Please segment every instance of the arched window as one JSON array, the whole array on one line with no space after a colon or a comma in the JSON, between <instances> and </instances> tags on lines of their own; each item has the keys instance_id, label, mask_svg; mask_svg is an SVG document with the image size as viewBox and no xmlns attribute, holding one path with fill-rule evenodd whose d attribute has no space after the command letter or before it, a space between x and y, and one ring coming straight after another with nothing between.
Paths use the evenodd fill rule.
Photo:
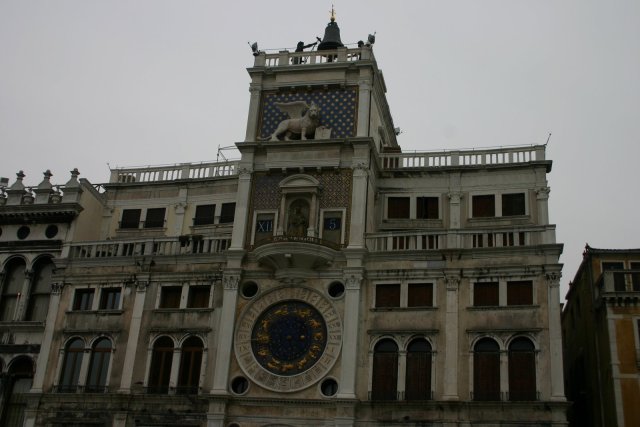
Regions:
<instances>
[{"instance_id":1,"label":"arched window","mask_svg":"<svg viewBox=\"0 0 640 427\"><path fill-rule=\"evenodd\" d=\"M484 338L476 343L474 350L474 400L489 401L500 400L500 350L498 344L492 339L488 338Z\"/></svg>"},{"instance_id":2,"label":"arched window","mask_svg":"<svg viewBox=\"0 0 640 427\"><path fill-rule=\"evenodd\" d=\"M79 338L72 339L74 340L69 341L65 349L63 365L58 388L59 392L74 392L77 390L81 365L84 352L84 344L83 340Z\"/></svg>"},{"instance_id":3,"label":"arched window","mask_svg":"<svg viewBox=\"0 0 640 427\"><path fill-rule=\"evenodd\" d=\"M395 342L389 339L384 339L375 345L373 358L372 387L371 400L397 400L397 395L398 358L398 348Z\"/></svg>"},{"instance_id":4,"label":"arched window","mask_svg":"<svg viewBox=\"0 0 640 427\"><path fill-rule=\"evenodd\" d=\"M148 390L149 393L158 394L163 394L168 393L173 354L174 348L174 344L171 338L165 336L158 339L153 346L152 359L149 373Z\"/></svg>"},{"instance_id":5,"label":"arched window","mask_svg":"<svg viewBox=\"0 0 640 427\"><path fill-rule=\"evenodd\" d=\"M203 345L201 340L196 337L190 337L183 343L180 366L177 392L185 394L198 394L198 389L203 351Z\"/></svg>"},{"instance_id":6,"label":"arched window","mask_svg":"<svg viewBox=\"0 0 640 427\"><path fill-rule=\"evenodd\" d=\"M521 337L513 340L509 346L509 400L514 401L526 401L537 400L536 379L535 348L532 342L528 338Z\"/></svg>"},{"instance_id":7,"label":"arched window","mask_svg":"<svg viewBox=\"0 0 640 427\"><path fill-rule=\"evenodd\" d=\"M21 356L15 359L10 363L8 370L8 376L5 388L3 391L4 396L8 396L0 421L0 425L12 426L17 425L23 425L24 419L24 414L27 404L23 394L28 393L31 388L33 380L33 362L29 358Z\"/></svg>"},{"instance_id":8,"label":"arched window","mask_svg":"<svg viewBox=\"0 0 640 427\"><path fill-rule=\"evenodd\" d=\"M31 287L26 317L26 320L35 321L45 321L47 316L53 272L55 266L50 259L46 258L36 264L34 278Z\"/></svg>"},{"instance_id":9,"label":"arched window","mask_svg":"<svg viewBox=\"0 0 640 427\"><path fill-rule=\"evenodd\" d=\"M85 391L90 392L106 392L107 377L112 349L111 341L107 338L100 338L93 344L91 355Z\"/></svg>"},{"instance_id":10,"label":"arched window","mask_svg":"<svg viewBox=\"0 0 640 427\"><path fill-rule=\"evenodd\" d=\"M7 264L6 269L6 273L2 289L2 293L0 301L0 321L13 321L15 314L19 296L21 294L25 278L26 265L22 259L14 259Z\"/></svg>"},{"instance_id":11,"label":"arched window","mask_svg":"<svg viewBox=\"0 0 640 427\"><path fill-rule=\"evenodd\" d=\"M409 345L407 349L406 364L405 400L426 400L431 399L431 375L432 349L430 343L424 339L415 339Z\"/></svg>"}]
</instances>

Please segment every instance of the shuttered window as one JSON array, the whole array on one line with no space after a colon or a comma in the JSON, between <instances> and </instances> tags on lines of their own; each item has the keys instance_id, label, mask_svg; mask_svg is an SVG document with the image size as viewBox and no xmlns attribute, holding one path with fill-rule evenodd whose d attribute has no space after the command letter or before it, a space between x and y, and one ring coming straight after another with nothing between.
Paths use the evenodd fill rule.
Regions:
<instances>
[{"instance_id":1,"label":"shuttered window","mask_svg":"<svg viewBox=\"0 0 640 427\"><path fill-rule=\"evenodd\" d=\"M390 219L410 219L410 197L389 197L387 200L388 204L387 217Z\"/></svg>"},{"instance_id":2,"label":"shuttered window","mask_svg":"<svg viewBox=\"0 0 640 427\"><path fill-rule=\"evenodd\" d=\"M640 291L640 272L635 272L637 273L632 273L631 277L632 281L632 289L637 292ZM636 270L640 270L640 262L632 262L631 265L631 269Z\"/></svg>"},{"instance_id":3,"label":"shuttered window","mask_svg":"<svg viewBox=\"0 0 640 427\"><path fill-rule=\"evenodd\" d=\"M475 345L474 352L474 388L473 399L480 401L495 401L500 400L500 353L498 344L493 340L489 338L483 338Z\"/></svg>"},{"instance_id":4,"label":"shuttered window","mask_svg":"<svg viewBox=\"0 0 640 427\"><path fill-rule=\"evenodd\" d=\"M416 210L417 208L416 217L419 219L438 219L439 215L438 197L417 197L416 202Z\"/></svg>"},{"instance_id":5,"label":"shuttered window","mask_svg":"<svg viewBox=\"0 0 640 427\"><path fill-rule=\"evenodd\" d=\"M202 205L196 206L195 216L193 219L193 226L214 224L215 212L215 203L210 205Z\"/></svg>"},{"instance_id":6,"label":"shuttered window","mask_svg":"<svg viewBox=\"0 0 640 427\"><path fill-rule=\"evenodd\" d=\"M223 203L221 207L221 211L219 223L233 223L234 221L236 203Z\"/></svg>"},{"instance_id":7,"label":"shuttered window","mask_svg":"<svg viewBox=\"0 0 640 427\"><path fill-rule=\"evenodd\" d=\"M509 400L514 401L530 401L537 400L536 383L535 348L532 342L526 338L517 338L509 345Z\"/></svg>"},{"instance_id":8,"label":"shuttered window","mask_svg":"<svg viewBox=\"0 0 640 427\"><path fill-rule=\"evenodd\" d=\"M408 284L408 296L407 307L429 307L433 306L433 284L429 283L414 283L412 284Z\"/></svg>"},{"instance_id":9,"label":"shuttered window","mask_svg":"<svg viewBox=\"0 0 640 427\"><path fill-rule=\"evenodd\" d=\"M397 400L397 383L398 361L398 348L394 341L386 339L379 342L374 349L373 366L373 372L371 398L373 400Z\"/></svg>"},{"instance_id":10,"label":"shuttered window","mask_svg":"<svg viewBox=\"0 0 640 427\"><path fill-rule=\"evenodd\" d=\"M154 345L153 350L148 383L149 385L148 392L154 394L164 394L168 393L172 361L174 349L173 346L173 342L170 338L165 336L158 339Z\"/></svg>"},{"instance_id":11,"label":"shuttered window","mask_svg":"<svg viewBox=\"0 0 640 427\"><path fill-rule=\"evenodd\" d=\"M615 272L617 273L613 273L614 285L614 290L617 292L623 292L626 290L625 281L625 277L624 273L619 273ZM623 270L624 266L623 262L603 262L602 265L603 271L608 271Z\"/></svg>"},{"instance_id":12,"label":"shuttered window","mask_svg":"<svg viewBox=\"0 0 640 427\"><path fill-rule=\"evenodd\" d=\"M525 215L525 193L517 193L513 194L502 194L502 216L510 216Z\"/></svg>"},{"instance_id":13,"label":"shuttered window","mask_svg":"<svg viewBox=\"0 0 640 427\"><path fill-rule=\"evenodd\" d=\"M474 306L478 307L481 306L499 306L499 287L498 282L475 282L474 285L474 293L473 297L474 301Z\"/></svg>"},{"instance_id":14,"label":"shuttered window","mask_svg":"<svg viewBox=\"0 0 640 427\"><path fill-rule=\"evenodd\" d=\"M203 350L203 345L201 340L195 337L189 337L184 343L182 347L177 392L180 394L197 394L198 390L202 360Z\"/></svg>"},{"instance_id":15,"label":"shuttered window","mask_svg":"<svg viewBox=\"0 0 640 427\"><path fill-rule=\"evenodd\" d=\"M472 197L472 215L474 218L481 217L495 217L495 195L477 195Z\"/></svg>"},{"instance_id":16,"label":"shuttered window","mask_svg":"<svg viewBox=\"0 0 640 427\"><path fill-rule=\"evenodd\" d=\"M160 304L159 308L180 308L180 303L182 288L179 286L165 286L161 288L161 293Z\"/></svg>"},{"instance_id":17,"label":"shuttered window","mask_svg":"<svg viewBox=\"0 0 640 427\"><path fill-rule=\"evenodd\" d=\"M431 346L425 339L416 339L410 343L407 349L406 364L405 400L427 400L431 399L431 363L432 357Z\"/></svg>"},{"instance_id":18,"label":"shuttered window","mask_svg":"<svg viewBox=\"0 0 640 427\"><path fill-rule=\"evenodd\" d=\"M122 214L120 225L120 229L135 229L139 228L141 213L141 209L123 209Z\"/></svg>"},{"instance_id":19,"label":"shuttered window","mask_svg":"<svg viewBox=\"0 0 640 427\"><path fill-rule=\"evenodd\" d=\"M159 228L164 227L165 212L165 208L152 208L147 210L144 224L144 228Z\"/></svg>"},{"instance_id":20,"label":"shuttered window","mask_svg":"<svg viewBox=\"0 0 640 427\"><path fill-rule=\"evenodd\" d=\"M375 306L379 308L394 307L400 307L400 284L382 284L376 286L376 302Z\"/></svg>"},{"instance_id":21,"label":"shuttered window","mask_svg":"<svg viewBox=\"0 0 640 427\"><path fill-rule=\"evenodd\" d=\"M206 285L201 285L197 286L192 286L189 288L189 292L187 304L187 308L205 308L209 307L210 286Z\"/></svg>"},{"instance_id":22,"label":"shuttered window","mask_svg":"<svg viewBox=\"0 0 640 427\"><path fill-rule=\"evenodd\" d=\"M533 305L533 296L532 281L508 281L507 284L507 305Z\"/></svg>"}]
</instances>

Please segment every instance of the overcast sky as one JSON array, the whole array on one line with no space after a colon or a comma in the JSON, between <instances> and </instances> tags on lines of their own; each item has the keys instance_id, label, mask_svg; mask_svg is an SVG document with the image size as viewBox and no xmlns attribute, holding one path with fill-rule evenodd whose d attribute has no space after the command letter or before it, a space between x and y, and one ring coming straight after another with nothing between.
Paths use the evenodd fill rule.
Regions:
<instances>
[{"instance_id":1,"label":"overcast sky","mask_svg":"<svg viewBox=\"0 0 640 427\"><path fill-rule=\"evenodd\" d=\"M355 43L376 31L375 57L384 73L394 122L403 131L398 140L405 151L499 146L546 143L548 132L553 132L546 156L554 162L550 176L550 218L557 226L557 241L564 244L563 295L579 264L585 242L596 248L640 248L640 193L638 186L640 147L640 1L636 0L354 1L334 0L343 43ZM0 0L0 174L14 182L17 170L24 169L26 185L38 185L45 169L52 169L54 183L64 183L75 166L94 184L108 181L110 167L216 160L218 147L227 147L244 139L249 97L247 68L253 60L247 41L258 41L260 49L293 49L299 39L308 43L323 35L332 1L182 1Z\"/></svg>"}]
</instances>

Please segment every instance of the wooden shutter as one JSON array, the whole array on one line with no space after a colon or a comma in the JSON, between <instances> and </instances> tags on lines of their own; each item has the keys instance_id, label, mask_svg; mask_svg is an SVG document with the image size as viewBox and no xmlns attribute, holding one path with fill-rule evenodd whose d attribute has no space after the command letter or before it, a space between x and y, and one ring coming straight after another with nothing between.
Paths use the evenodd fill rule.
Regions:
<instances>
[{"instance_id":1,"label":"wooden shutter","mask_svg":"<svg viewBox=\"0 0 640 427\"><path fill-rule=\"evenodd\" d=\"M535 349L532 343L526 338L518 338L512 342L509 348L509 400L516 401L530 401L537 400L536 383Z\"/></svg>"},{"instance_id":2,"label":"wooden shutter","mask_svg":"<svg viewBox=\"0 0 640 427\"><path fill-rule=\"evenodd\" d=\"M373 364L372 393L371 400L397 400L397 381L398 359L397 346L392 340L384 340L377 344L374 353Z\"/></svg>"},{"instance_id":3,"label":"wooden shutter","mask_svg":"<svg viewBox=\"0 0 640 427\"><path fill-rule=\"evenodd\" d=\"M474 285L474 306L499 306L499 287L498 282L476 282Z\"/></svg>"},{"instance_id":4,"label":"wooden shutter","mask_svg":"<svg viewBox=\"0 0 640 427\"><path fill-rule=\"evenodd\" d=\"M478 195L472 197L472 217L495 217L495 195Z\"/></svg>"},{"instance_id":5,"label":"wooden shutter","mask_svg":"<svg viewBox=\"0 0 640 427\"><path fill-rule=\"evenodd\" d=\"M510 216L525 215L525 193L517 193L513 194L502 194L502 216Z\"/></svg>"},{"instance_id":6,"label":"wooden shutter","mask_svg":"<svg viewBox=\"0 0 640 427\"><path fill-rule=\"evenodd\" d=\"M424 339L414 340L409 346L407 354L406 365L405 400L427 400L431 399L431 345Z\"/></svg>"},{"instance_id":7,"label":"wooden shutter","mask_svg":"<svg viewBox=\"0 0 640 427\"><path fill-rule=\"evenodd\" d=\"M144 224L144 228L160 228L164 226L165 212L165 208L152 208L147 210L146 215L145 223Z\"/></svg>"},{"instance_id":8,"label":"wooden shutter","mask_svg":"<svg viewBox=\"0 0 640 427\"><path fill-rule=\"evenodd\" d=\"M410 197L390 197L387 199L388 205L387 217L390 219L410 219Z\"/></svg>"},{"instance_id":9,"label":"wooden shutter","mask_svg":"<svg viewBox=\"0 0 640 427\"><path fill-rule=\"evenodd\" d=\"M418 284L408 284L408 298L407 307L429 307L433 306L433 284L429 283L422 283Z\"/></svg>"},{"instance_id":10,"label":"wooden shutter","mask_svg":"<svg viewBox=\"0 0 640 427\"><path fill-rule=\"evenodd\" d=\"M507 284L507 305L532 305L533 303L532 281L508 281Z\"/></svg>"},{"instance_id":11,"label":"wooden shutter","mask_svg":"<svg viewBox=\"0 0 640 427\"><path fill-rule=\"evenodd\" d=\"M193 225L206 225L214 223L215 213L215 203L210 205L202 205L196 206L195 216L193 220Z\"/></svg>"},{"instance_id":12,"label":"wooden shutter","mask_svg":"<svg viewBox=\"0 0 640 427\"><path fill-rule=\"evenodd\" d=\"M122 216L120 224L120 228L127 229L133 228L136 229L139 227L141 213L141 209L123 209Z\"/></svg>"},{"instance_id":13,"label":"wooden shutter","mask_svg":"<svg viewBox=\"0 0 640 427\"><path fill-rule=\"evenodd\" d=\"M381 285L376 285L376 302L375 306L384 308L387 307L400 307L400 284L385 284Z\"/></svg>"},{"instance_id":14,"label":"wooden shutter","mask_svg":"<svg viewBox=\"0 0 640 427\"><path fill-rule=\"evenodd\" d=\"M438 204L439 200L438 197L418 197L416 203L417 201L417 212L416 217L420 219L438 219L439 215L438 208Z\"/></svg>"},{"instance_id":15,"label":"wooden shutter","mask_svg":"<svg viewBox=\"0 0 640 427\"><path fill-rule=\"evenodd\" d=\"M498 345L492 339L483 339L476 344L474 354L474 400L487 401L500 400L500 354Z\"/></svg>"}]
</instances>

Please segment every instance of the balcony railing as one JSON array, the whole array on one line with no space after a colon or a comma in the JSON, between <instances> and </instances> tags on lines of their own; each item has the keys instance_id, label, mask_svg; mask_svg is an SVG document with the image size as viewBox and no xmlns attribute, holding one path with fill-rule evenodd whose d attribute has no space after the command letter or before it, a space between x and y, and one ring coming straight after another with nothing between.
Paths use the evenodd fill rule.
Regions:
<instances>
[{"instance_id":1,"label":"balcony railing","mask_svg":"<svg viewBox=\"0 0 640 427\"><path fill-rule=\"evenodd\" d=\"M226 176L232 176L237 174L238 161L227 161L225 162L187 163L171 165L157 166L151 166L111 169L110 183L141 183L156 182L191 179L197 179Z\"/></svg>"},{"instance_id":2,"label":"balcony railing","mask_svg":"<svg viewBox=\"0 0 640 427\"><path fill-rule=\"evenodd\" d=\"M263 239L253 244L252 249L268 244L275 243L281 243L285 242L294 243L307 243L319 245L331 248L331 249L338 250L342 247L342 245L331 241L325 240L319 238L308 236L296 236L278 235Z\"/></svg>"},{"instance_id":3,"label":"balcony railing","mask_svg":"<svg viewBox=\"0 0 640 427\"><path fill-rule=\"evenodd\" d=\"M619 292L640 292L640 269L631 269L629 270L607 271L603 272L597 281L598 288L606 293Z\"/></svg>"},{"instance_id":4,"label":"balcony railing","mask_svg":"<svg viewBox=\"0 0 640 427\"><path fill-rule=\"evenodd\" d=\"M513 164L519 164L545 160L545 146L541 145L506 147L493 149L471 150L462 150L416 153L388 153L380 154L381 168L385 170L424 169L450 167Z\"/></svg>"},{"instance_id":5,"label":"balcony railing","mask_svg":"<svg viewBox=\"0 0 640 427\"><path fill-rule=\"evenodd\" d=\"M374 252L421 250L461 249L513 247L555 243L555 226L534 226L505 230L483 230L471 229L424 232L388 232L367 234L366 239L366 245L369 251Z\"/></svg>"},{"instance_id":6,"label":"balcony railing","mask_svg":"<svg viewBox=\"0 0 640 427\"><path fill-rule=\"evenodd\" d=\"M373 58L373 54L371 48L367 47L357 48L345 48L347 47L329 51L315 51L291 52L287 50L283 50L277 53L270 53L260 52L255 58L254 67L271 67L298 66L332 63L337 63L352 62L362 60L369 60Z\"/></svg>"},{"instance_id":7,"label":"balcony railing","mask_svg":"<svg viewBox=\"0 0 640 427\"><path fill-rule=\"evenodd\" d=\"M189 254L208 254L219 253L227 249L231 242L231 237L181 236L170 238L140 239L130 240L87 242L70 245L68 257L76 259L108 258L141 255L148 255L167 256Z\"/></svg>"}]
</instances>

